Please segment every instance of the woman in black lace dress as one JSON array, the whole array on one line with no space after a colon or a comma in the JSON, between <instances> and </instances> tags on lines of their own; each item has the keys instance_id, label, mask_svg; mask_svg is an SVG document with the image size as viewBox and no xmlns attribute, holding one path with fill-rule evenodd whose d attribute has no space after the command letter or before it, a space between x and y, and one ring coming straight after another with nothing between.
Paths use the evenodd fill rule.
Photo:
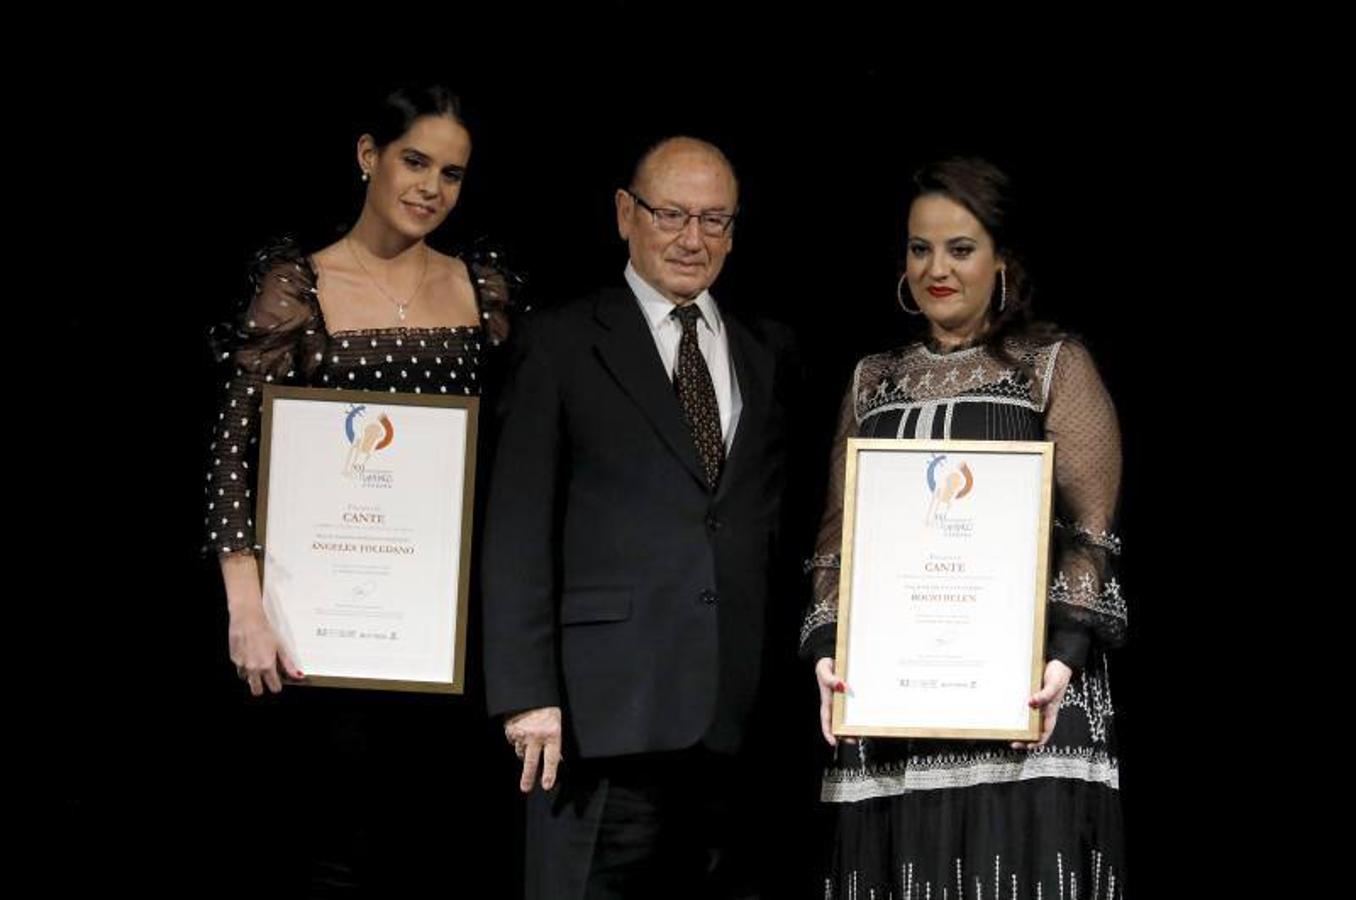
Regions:
<instances>
[{"instance_id":1,"label":"woman in black lace dress","mask_svg":"<svg viewBox=\"0 0 1356 900\"><path fill-rule=\"evenodd\" d=\"M285 679L305 680L264 614L254 513L262 386L271 383L385 392L479 395L487 351L506 337L509 282L493 252L452 257L431 249L425 239L455 208L470 159L471 143L457 98L442 86L401 89L381 102L357 142L355 175L367 185L358 221L339 241L308 254L286 241L258 254L253 293L219 352L226 380L212 436L206 486L206 545L219 556L229 612L229 656L252 695L281 691ZM265 732L279 746L241 748L245 758L260 771L256 795L236 799L257 806L260 845L287 834L293 839L285 863L317 889L370 883L373 875L414 877L429 855L417 849L439 831L425 827L429 815L448 824L465 822L466 813L448 808L483 763L484 719L475 685L465 698L422 698L326 689L290 690ZM441 853L474 853L468 835L445 833ZM400 820L418 812L418 825Z\"/></svg>"},{"instance_id":2,"label":"woman in black lace dress","mask_svg":"<svg viewBox=\"0 0 1356 900\"><path fill-rule=\"evenodd\" d=\"M1107 654L1125 635L1125 606L1109 564L1121 547L1112 530L1121 472L1120 438L1115 410L1086 349L1052 327L1031 324L1028 283L1010 231L1010 188L1005 174L981 160L952 158L916 173L898 302L925 326L919 341L859 360L842 405L831 470L829 495L813 560L814 601L802 629L801 654L816 664L824 738L837 751L824 776L821 799L835 809L836 833L824 895L845 898L1119 898L1125 894L1124 846ZM1030 701L1042 714L1042 738L1030 744L912 739L836 741L828 727L832 692L847 689L833 671L846 442L851 437L1054 441L1057 528L1042 689Z\"/></svg>"}]
</instances>

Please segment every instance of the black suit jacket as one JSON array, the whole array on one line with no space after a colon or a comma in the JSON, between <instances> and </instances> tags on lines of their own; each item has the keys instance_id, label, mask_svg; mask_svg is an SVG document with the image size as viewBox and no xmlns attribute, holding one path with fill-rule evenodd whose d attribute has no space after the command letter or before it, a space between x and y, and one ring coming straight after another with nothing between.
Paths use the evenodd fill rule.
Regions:
<instances>
[{"instance_id":1,"label":"black suit jacket","mask_svg":"<svg viewBox=\"0 0 1356 900\"><path fill-rule=\"evenodd\" d=\"M719 751L737 750L759 686L771 568L779 538L788 445L788 385L795 369L788 330L769 322L744 324L721 308L742 407L717 490L705 487L695 447L647 323L630 288L621 287L539 314L522 328L500 406L503 415L487 511L483 566L486 690L491 715L559 704L565 713L567 753L598 757L687 748L701 742Z\"/></svg>"}]
</instances>

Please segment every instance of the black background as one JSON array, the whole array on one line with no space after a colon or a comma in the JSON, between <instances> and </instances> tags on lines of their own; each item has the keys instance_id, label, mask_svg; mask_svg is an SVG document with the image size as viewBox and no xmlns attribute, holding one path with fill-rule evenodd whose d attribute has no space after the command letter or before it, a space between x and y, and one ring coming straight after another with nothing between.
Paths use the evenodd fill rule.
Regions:
<instances>
[{"instance_id":1,"label":"black background","mask_svg":"<svg viewBox=\"0 0 1356 900\"><path fill-rule=\"evenodd\" d=\"M1200 233L1220 228L1218 198L1240 182L1217 140L1241 105L1226 74L1186 73L1163 64L1181 45L1146 46L1091 28L1086 40L1040 54L1018 54L1002 37L970 40L957 22L933 41L922 29L839 14L793 47L755 19L741 40L719 40L721 20L637 16L633 4L610 4L580 19L544 22L528 40L512 15L429 23L426 11L384 11L364 38L332 42L318 29L263 20L198 48L192 41L99 58L83 88L95 96L69 133L116 146L109 193L88 206L82 239L93 248L58 322L71 341L52 383L80 398L79 411L50 423L44 460L71 481L43 504L62 540L39 545L30 561L37 585L63 599L48 610L78 637L74 655L52 665L37 787L49 798L51 847L84 849L50 872L57 883L128 879L147 889L253 884L290 852L306 853L306 814L286 792L288 767L309 764L302 707L339 701L245 697L226 657L224 603L215 564L199 555L206 432L218 388L203 335L242 299L249 255L271 236L294 231L316 246L355 216L362 198L353 156L355 114L382 89L414 77L446 80L466 98L475 147L461 204L435 244L489 234L530 277L533 302L548 305L617 279L626 258L613 224L612 196L642 148L663 134L693 133L725 147L740 174L742 207L733 252L715 292L725 305L782 319L796 329L810 374L803 406L820 459L851 364L863 354L899 345L910 324L894 304L901 192L913 167L942 153L980 153L1008 169L1021 188L1039 313L1086 338L1119 410L1124 442L1122 582L1131 604L1131 643L1112 663L1133 884L1147 896L1183 882L1175 857L1214 824L1219 768L1207 772L1213 600L1197 581L1218 549L1203 529L1183 530L1182 456L1214 433L1186 395L1220 363L1228 279L1203 287ZM520 850L512 765L493 724L447 710L475 699L383 697L404 733L422 736L409 757L377 756L423 790L398 809L431 883L452 886L471 872L487 897L512 891ZM767 785L776 805L765 835L780 864L775 896L813 896L823 822L816 808L816 721L812 675L790 659L790 644L770 684L779 750L767 753ZM478 823L478 857L438 850L461 815ZM793 497L807 522L815 517L824 475L817 473ZM803 596L788 596L775 629L792 644ZM429 37L446 27L459 36L445 47Z\"/></svg>"}]
</instances>

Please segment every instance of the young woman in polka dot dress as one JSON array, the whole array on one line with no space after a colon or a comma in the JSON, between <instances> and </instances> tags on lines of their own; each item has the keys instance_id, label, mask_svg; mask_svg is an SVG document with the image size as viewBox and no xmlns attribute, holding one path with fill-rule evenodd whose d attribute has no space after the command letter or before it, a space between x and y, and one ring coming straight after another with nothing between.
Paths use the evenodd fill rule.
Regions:
<instances>
[{"instance_id":1,"label":"young woman in polka dot dress","mask_svg":"<svg viewBox=\"0 0 1356 900\"><path fill-rule=\"evenodd\" d=\"M206 486L206 541L220 561L229 613L229 657L253 696L281 692L285 679L304 679L263 612L254 514L261 398L266 383L399 393L479 395L486 353L506 337L510 279L492 251L456 258L431 250L424 239L446 219L458 200L472 147L458 101L446 88L405 88L385 98L357 143L357 160L366 195L357 223L340 240L308 256L286 241L258 253L252 295L227 339L218 343L225 385L211 440ZM287 816L310 844L251 848L253 852L278 854L281 866L297 869L313 888L370 884L373 865L411 877L452 844L471 854L470 837L445 834L423 854L416 839L389 831L390 820L408 816L415 797L447 803L465 795L467 771L492 762L478 733L488 728L475 687L467 698L424 698L346 691L307 691L246 721L260 726L250 737L271 746L249 747L252 762L286 759L284 748L307 758L306 766L278 775L259 765L243 776L243 804L268 803L270 793L283 791L297 816ZM352 799L353 777L380 769L389 799Z\"/></svg>"}]
</instances>

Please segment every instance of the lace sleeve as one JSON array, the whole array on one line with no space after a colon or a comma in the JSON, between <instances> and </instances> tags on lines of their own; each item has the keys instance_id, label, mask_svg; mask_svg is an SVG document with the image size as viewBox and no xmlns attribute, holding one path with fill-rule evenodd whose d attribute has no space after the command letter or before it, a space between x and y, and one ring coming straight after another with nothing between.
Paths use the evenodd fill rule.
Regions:
<instances>
[{"instance_id":1,"label":"lace sleeve","mask_svg":"<svg viewBox=\"0 0 1356 900\"><path fill-rule=\"evenodd\" d=\"M326 342L316 292L314 272L308 261L287 243L260 251L252 278L253 290L234 324L213 329L211 346L223 371L224 384L211 438L206 485L206 550L224 556L256 551L253 504L258 453L258 434L263 385L270 383L303 383L322 361Z\"/></svg>"},{"instance_id":2,"label":"lace sleeve","mask_svg":"<svg viewBox=\"0 0 1356 900\"><path fill-rule=\"evenodd\" d=\"M490 343L496 345L503 343L510 333L511 315L524 306L522 299L527 281L522 274L507 265L502 252L484 243L478 243L462 255L473 284L484 329Z\"/></svg>"},{"instance_id":3,"label":"lace sleeve","mask_svg":"<svg viewBox=\"0 0 1356 900\"><path fill-rule=\"evenodd\" d=\"M835 654L842 529L843 503L847 441L858 433L855 409L855 384L860 362L843 398L831 452L827 494L813 557L804 564L812 580L810 607L803 618L800 641L801 657L814 660Z\"/></svg>"},{"instance_id":4,"label":"lace sleeve","mask_svg":"<svg viewBox=\"0 0 1356 900\"><path fill-rule=\"evenodd\" d=\"M1114 406L1087 351L1077 343L1065 342L1059 349L1054 368L1045 423L1047 438L1055 443L1056 528L1054 565L1050 591L1050 648L1047 655L1081 668L1093 638L1112 646L1122 643L1126 628L1126 608L1112 565L1122 546L1113 529L1122 468L1120 433Z\"/></svg>"}]
</instances>

